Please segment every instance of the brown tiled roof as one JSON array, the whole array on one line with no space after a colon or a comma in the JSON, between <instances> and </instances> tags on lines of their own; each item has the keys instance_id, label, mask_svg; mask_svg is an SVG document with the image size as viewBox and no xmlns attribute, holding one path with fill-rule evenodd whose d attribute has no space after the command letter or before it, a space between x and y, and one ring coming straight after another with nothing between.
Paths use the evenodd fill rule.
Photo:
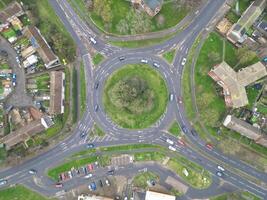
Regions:
<instances>
[{"instance_id":1,"label":"brown tiled roof","mask_svg":"<svg viewBox=\"0 0 267 200\"><path fill-rule=\"evenodd\" d=\"M50 65L58 60L58 58L53 52L48 44L37 28L33 26L29 26L31 27L26 27L24 33L26 36L31 42L33 47L35 48L42 59L46 66L50 66Z\"/></svg>"},{"instance_id":2,"label":"brown tiled roof","mask_svg":"<svg viewBox=\"0 0 267 200\"><path fill-rule=\"evenodd\" d=\"M41 123L41 121L40 119L38 120L32 121L28 124L15 131L0 139L0 143L4 143L5 144L7 149L9 149L13 146L21 142L22 142L28 138L46 129L45 128Z\"/></svg>"},{"instance_id":3,"label":"brown tiled roof","mask_svg":"<svg viewBox=\"0 0 267 200\"><path fill-rule=\"evenodd\" d=\"M64 78L65 74L61 71L54 71L50 72L50 100L49 113L52 114L60 114L64 112L64 106L63 102L64 98L64 85L63 85L65 77Z\"/></svg>"},{"instance_id":4,"label":"brown tiled roof","mask_svg":"<svg viewBox=\"0 0 267 200\"><path fill-rule=\"evenodd\" d=\"M16 15L20 13L23 13L23 10L21 6L18 2L14 1L14 2L8 5L5 9L0 12L0 21L1 23L5 23L9 18Z\"/></svg>"}]
</instances>

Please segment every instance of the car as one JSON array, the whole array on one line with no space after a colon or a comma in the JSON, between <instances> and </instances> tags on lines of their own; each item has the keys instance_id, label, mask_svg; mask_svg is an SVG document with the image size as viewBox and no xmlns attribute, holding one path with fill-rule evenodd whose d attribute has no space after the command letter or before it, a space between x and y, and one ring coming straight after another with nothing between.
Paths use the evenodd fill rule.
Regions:
<instances>
[{"instance_id":1,"label":"car","mask_svg":"<svg viewBox=\"0 0 267 200\"><path fill-rule=\"evenodd\" d=\"M84 178L87 179L92 177L93 176L91 173L86 175L85 174Z\"/></svg>"},{"instance_id":2,"label":"car","mask_svg":"<svg viewBox=\"0 0 267 200\"><path fill-rule=\"evenodd\" d=\"M159 68L160 66L158 63L154 62L153 65L154 67Z\"/></svg>"},{"instance_id":3,"label":"car","mask_svg":"<svg viewBox=\"0 0 267 200\"><path fill-rule=\"evenodd\" d=\"M31 169L28 171L30 175L31 173L32 175L37 174L37 171L33 169Z\"/></svg>"},{"instance_id":4,"label":"car","mask_svg":"<svg viewBox=\"0 0 267 200\"><path fill-rule=\"evenodd\" d=\"M1 179L0 182L0 186L2 186L8 183L8 181L3 179Z\"/></svg>"},{"instance_id":5,"label":"car","mask_svg":"<svg viewBox=\"0 0 267 200\"><path fill-rule=\"evenodd\" d=\"M149 61L145 59L141 59L141 63L143 63L147 64L148 62Z\"/></svg>"},{"instance_id":6,"label":"car","mask_svg":"<svg viewBox=\"0 0 267 200\"><path fill-rule=\"evenodd\" d=\"M96 113L99 109L99 106L97 105L95 105L94 109Z\"/></svg>"},{"instance_id":7,"label":"car","mask_svg":"<svg viewBox=\"0 0 267 200\"><path fill-rule=\"evenodd\" d=\"M168 143L172 145L174 144L174 142L168 138L166 141Z\"/></svg>"},{"instance_id":8,"label":"car","mask_svg":"<svg viewBox=\"0 0 267 200\"><path fill-rule=\"evenodd\" d=\"M71 171L68 171L68 175L71 180L73 177L73 175Z\"/></svg>"},{"instance_id":9,"label":"car","mask_svg":"<svg viewBox=\"0 0 267 200\"><path fill-rule=\"evenodd\" d=\"M121 61L125 60L125 56L120 56L122 57L119 57L120 62Z\"/></svg>"},{"instance_id":10,"label":"car","mask_svg":"<svg viewBox=\"0 0 267 200\"><path fill-rule=\"evenodd\" d=\"M181 127L183 132L186 134L187 132L187 128L184 126Z\"/></svg>"},{"instance_id":11,"label":"car","mask_svg":"<svg viewBox=\"0 0 267 200\"><path fill-rule=\"evenodd\" d=\"M174 95L172 94L169 95L169 100L172 101L173 101L174 97Z\"/></svg>"},{"instance_id":12,"label":"car","mask_svg":"<svg viewBox=\"0 0 267 200\"><path fill-rule=\"evenodd\" d=\"M218 169L223 172L226 170L222 167L218 165L217 168Z\"/></svg>"},{"instance_id":13,"label":"car","mask_svg":"<svg viewBox=\"0 0 267 200\"><path fill-rule=\"evenodd\" d=\"M103 187L103 183L102 180L99 180L99 183L100 187Z\"/></svg>"},{"instance_id":14,"label":"car","mask_svg":"<svg viewBox=\"0 0 267 200\"><path fill-rule=\"evenodd\" d=\"M95 85L95 89L97 90L99 86L99 82L96 82Z\"/></svg>"},{"instance_id":15,"label":"car","mask_svg":"<svg viewBox=\"0 0 267 200\"><path fill-rule=\"evenodd\" d=\"M267 62L267 57L263 58L263 61L266 62Z\"/></svg>"},{"instance_id":16,"label":"car","mask_svg":"<svg viewBox=\"0 0 267 200\"><path fill-rule=\"evenodd\" d=\"M56 183L55 186L57 188L62 188L63 186L63 184L61 183Z\"/></svg>"},{"instance_id":17,"label":"car","mask_svg":"<svg viewBox=\"0 0 267 200\"><path fill-rule=\"evenodd\" d=\"M124 200L128 200L128 197L124 197Z\"/></svg>"},{"instance_id":18,"label":"car","mask_svg":"<svg viewBox=\"0 0 267 200\"><path fill-rule=\"evenodd\" d=\"M19 63L20 63L20 60L18 56L16 58L16 62Z\"/></svg>"},{"instance_id":19,"label":"car","mask_svg":"<svg viewBox=\"0 0 267 200\"><path fill-rule=\"evenodd\" d=\"M105 184L108 186L110 186L110 182L107 178L105 181Z\"/></svg>"},{"instance_id":20,"label":"car","mask_svg":"<svg viewBox=\"0 0 267 200\"><path fill-rule=\"evenodd\" d=\"M213 149L213 145L210 143L206 143L205 147L206 146L209 150L212 150Z\"/></svg>"},{"instance_id":21,"label":"car","mask_svg":"<svg viewBox=\"0 0 267 200\"><path fill-rule=\"evenodd\" d=\"M89 143L85 146L88 148L94 148L96 146L92 143Z\"/></svg>"},{"instance_id":22,"label":"car","mask_svg":"<svg viewBox=\"0 0 267 200\"><path fill-rule=\"evenodd\" d=\"M195 129L193 129L192 128L191 133L193 136L198 136L198 134Z\"/></svg>"},{"instance_id":23,"label":"car","mask_svg":"<svg viewBox=\"0 0 267 200\"><path fill-rule=\"evenodd\" d=\"M97 189L95 181L94 183L93 181L90 185L92 190L95 191Z\"/></svg>"},{"instance_id":24,"label":"car","mask_svg":"<svg viewBox=\"0 0 267 200\"><path fill-rule=\"evenodd\" d=\"M112 174L113 176L115 171L114 170L110 170L106 173L111 176Z\"/></svg>"},{"instance_id":25,"label":"car","mask_svg":"<svg viewBox=\"0 0 267 200\"><path fill-rule=\"evenodd\" d=\"M222 177L223 177L224 174L222 173L224 172L218 171L216 173L217 176Z\"/></svg>"},{"instance_id":26,"label":"car","mask_svg":"<svg viewBox=\"0 0 267 200\"><path fill-rule=\"evenodd\" d=\"M183 146L185 146L185 142L181 139L178 139L178 143Z\"/></svg>"},{"instance_id":27,"label":"car","mask_svg":"<svg viewBox=\"0 0 267 200\"><path fill-rule=\"evenodd\" d=\"M172 146L167 147L172 151L176 151L176 148Z\"/></svg>"},{"instance_id":28,"label":"car","mask_svg":"<svg viewBox=\"0 0 267 200\"><path fill-rule=\"evenodd\" d=\"M15 80L16 80L16 74L12 74L12 79Z\"/></svg>"},{"instance_id":29,"label":"car","mask_svg":"<svg viewBox=\"0 0 267 200\"><path fill-rule=\"evenodd\" d=\"M13 86L16 86L16 82L14 80L12 83Z\"/></svg>"},{"instance_id":30,"label":"car","mask_svg":"<svg viewBox=\"0 0 267 200\"><path fill-rule=\"evenodd\" d=\"M183 58L181 64L183 66L184 66L186 62L186 58Z\"/></svg>"},{"instance_id":31,"label":"car","mask_svg":"<svg viewBox=\"0 0 267 200\"><path fill-rule=\"evenodd\" d=\"M87 135L86 134L85 132L81 132L80 137L83 138Z\"/></svg>"},{"instance_id":32,"label":"car","mask_svg":"<svg viewBox=\"0 0 267 200\"><path fill-rule=\"evenodd\" d=\"M182 104L182 98L181 97L177 97L177 100L179 104Z\"/></svg>"},{"instance_id":33,"label":"car","mask_svg":"<svg viewBox=\"0 0 267 200\"><path fill-rule=\"evenodd\" d=\"M88 164L87 167L88 171L92 171L93 169L93 165L92 164Z\"/></svg>"},{"instance_id":34,"label":"car","mask_svg":"<svg viewBox=\"0 0 267 200\"><path fill-rule=\"evenodd\" d=\"M90 37L90 41L94 44L96 44L96 40L92 37Z\"/></svg>"}]
</instances>

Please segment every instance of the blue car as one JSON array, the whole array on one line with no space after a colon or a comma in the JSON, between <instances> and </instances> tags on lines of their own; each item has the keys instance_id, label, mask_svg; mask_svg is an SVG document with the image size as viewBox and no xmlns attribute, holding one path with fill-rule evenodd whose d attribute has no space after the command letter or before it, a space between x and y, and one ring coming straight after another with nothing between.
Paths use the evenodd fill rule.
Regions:
<instances>
[{"instance_id":1,"label":"blue car","mask_svg":"<svg viewBox=\"0 0 267 200\"><path fill-rule=\"evenodd\" d=\"M263 58L263 61L266 62L267 62L267 57Z\"/></svg>"},{"instance_id":2,"label":"blue car","mask_svg":"<svg viewBox=\"0 0 267 200\"><path fill-rule=\"evenodd\" d=\"M94 183L93 181L90 185L92 190L95 191L97 189L95 181Z\"/></svg>"}]
</instances>

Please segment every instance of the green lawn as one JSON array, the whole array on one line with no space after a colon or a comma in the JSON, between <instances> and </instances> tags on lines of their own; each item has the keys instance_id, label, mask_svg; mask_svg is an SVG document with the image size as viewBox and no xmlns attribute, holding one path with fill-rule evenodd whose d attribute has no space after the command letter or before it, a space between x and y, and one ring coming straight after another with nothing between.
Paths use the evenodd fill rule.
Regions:
<instances>
[{"instance_id":1,"label":"green lawn","mask_svg":"<svg viewBox=\"0 0 267 200\"><path fill-rule=\"evenodd\" d=\"M162 43L173 37L173 35L169 35L159 38L150 39L140 40L124 41L109 41L112 45L121 47L130 48L138 48L147 46L151 46Z\"/></svg>"},{"instance_id":2,"label":"green lawn","mask_svg":"<svg viewBox=\"0 0 267 200\"><path fill-rule=\"evenodd\" d=\"M96 124L94 124L94 126L90 134L90 136L96 136L101 137L105 136L105 132Z\"/></svg>"},{"instance_id":3,"label":"green lawn","mask_svg":"<svg viewBox=\"0 0 267 200\"><path fill-rule=\"evenodd\" d=\"M249 105L247 107L250 109L252 109L254 102L255 104L256 99L258 96L260 92L260 90L258 90L251 86L250 86L246 88L247 95L249 103Z\"/></svg>"},{"instance_id":4,"label":"green lawn","mask_svg":"<svg viewBox=\"0 0 267 200\"><path fill-rule=\"evenodd\" d=\"M94 65L98 65L99 64L103 61L104 57L102 54L98 53L95 55L94 55L93 59L93 63Z\"/></svg>"},{"instance_id":5,"label":"green lawn","mask_svg":"<svg viewBox=\"0 0 267 200\"><path fill-rule=\"evenodd\" d=\"M171 64L173 62L175 55L176 51L174 50L170 50L172 51L169 51L163 54L163 58L165 58L168 62L169 63Z\"/></svg>"},{"instance_id":6,"label":"green lawn","mask_svg":"<svg viewBox=\"0 0 267 200\"><path fill-rule=\"evenodd\" d=\"M137 149L154 148L158 148L160 149L161 147L157 145L149 144L133 144L129 145L116 146L104 147L100 147L99 150L101 151L108 152L125 151L129 151Z\"/></svg>"},{"instance_id":7,"label":"green lawn","mask_svg":"<svg viewBox=\"0 0 267 200\"><path fill-rule=\"evenodd\" d=\"M32 191L21 185L17 185L6 189L0 190L0 200L49 200L49 199L51 200L51 198L47 198L41 195L36 192Z\"/></svg>"},{"instance_id":8,"label":"green lawn","mask_svg":"<svg viewBox=\"0 0 267 200\"><path fill-rule=\"evenodd\" d=\"M168 99L168 92L165 81L159 73L147 65L139 64L132 65L127 65L120 69L114 72L108 79L105 84L103 102L105 110L112 120L122 127L132 129L136 129L148 127L157 121L163 113L165 111ZM120 99L124 98L128 94L125 94L126 90L122 95L124 96L118 96L116 90L118 88L117 83L121 83L120 81L126 80L130 85L135 78L141 81L145 82L147 89L150 95L146 97L140 96L133 97L134 101L129 101L132 103L127 106L121 103Z\"/></svg>"},{"instance_id":9,"label":"green lawn","mask_svg":"<svg viewBox=\"0 0 267 200\"><path fill-rule=\"evenodd\" d=\"M137 152L139 153L134 153L134 160L137 161L158 161L162 162L166 156L165 157L164 153L158 152Z\"/></svg>"},{"instance_id":10,"label":"green lawn","mask_svg":"<svg viewBox=\"0 0 267 200\"><path fill-rule=\"evenodd\" d=\"M90 156L92 157L85 158L69 161L58 166L54 168L48 170L48 176L54 180L58 180L58 177L60 173L65 172L71 170L72 167L77 168L97 161L97 157L95 156Z\"/></svg>"},{"instance_id":11,"label":"green lawn","mask_svg":"<svg viewBox=\"0 0 267 200\"><path fill-rule=\"evenodd\" d=\"M134 177L133 182L132 182L135 187L143 188L143 189L148 187L148 186L147 182L153 180L156 182L159 180L159 176L156 174L152 172L144 172L139 174Z\"/></svg>"},{"instance_id":12,"label":"green lawn","mask_svg":"<svg viewBox=\"0 0 267 200\"><path fill-rule=\"evenodd\" d=\"M74 61L76 53L76 49L75 44L72 38L68 32L65 28L63 24L54 11L47 0L38 1L26 0L22 0L23 3L28 7L30 11L33 15L35 24L37 24L37 26L40 30L42 34L47 40L47 41L58 56L62 59L60 60L65 59L69 62L70 62Z\"/></svg>"},{"instance_id":13,"label":"green lawn","mask_svg":"<svg viewBox=\"0 0 267 200\"><path fill-rule=\"evenodd\" d=\"M83 114L86 108L86 84L85 71L83 63L81 63L80 68L80 102L81 110L81 114Z\"/></svg>"},{"instance_id":14,"label":"green lawn","mask_svg":"<svg viewBox=\"0 0 267 200\"><path fill-rule=\"evenodd\" d=\"M9 65L5 63L6 64L1 64L0 67L0 69L10 69Z\"/></svg>"},{"instance_id":15,"label":"green lawn","mask_svg":"<svg viewBox=\"0 0 267 200\"><path fill-rule=\"evenodd\" d=\"M161 10L159 14L152 18L144 12L140 13L138 12L134 12L130 3L126 1L122 0L110 0L110 6L107 6L110 12L106 11L106 13L110 14L110 22L104 22L102 15L99 15L93 8L93 11L89 11L87 10L84 2L79 0L69 0L69 1L76 11L83 19L87 20L92 20L97 26L100 30L114 34L131 34L147 32L152 32L161 30L172 27L179 23L188 13L189 9L184 6L184 3L179 2L175 2L169 1L164 3ZM122 33L118 27L120 26L117 24L123 24L127 27ZM140 28L135 28L138 26Z\"/></svg>"},{"instance_id":16,"label":"green lawn","mask_svg":"<svg viewBox=\"0 0 267 200\"><path fill-rule=\"evenodd\" d=\"M213 197L209 200L260 200L262 199L246 191L245 192L241 192L229 193L224 194L214 197Z\"/></svg>"},{"instance_id":17,"label":"green lawn","mask_svg":"<svg viewBox=\"0 0 267 200\"><path fill-rule=\"evenodd\" d=\"M77 122L78 116L78 105L79 107L78 103L79 99L77 98L79 98L78 93L78 79L77 68L76 70L73 66L72 75L72 122L73 124Z\"/></svg>"},{"instance_id":18,"label":"green lawn","mask_svg":"<svg viewBox=\"0 0 267 200\"><path fill-rule=\"evenodd\" d=\"M175 136L179 136L181 133L181 131L178 123L175 121L175 123L174 121L168 131L173 135Z\"/></svg>"},{"instance_id":19,"label":"green lawn","mask_svg":"<svg viewBox=\"0 0 267 200\"><path fill-rule=\"evenodd\" d=\"M48 73L44 73L46 74L43 74L35 78L37 86L37 89L43 92L48 92L50 91L49 86L50 88L50 77Z\"/></svg>"},{"instance_id":20,"label":"green lawn","mask_svg":"<svg viewBox=\"0 0 267 200\"><path fill-rule=\"evenodd\" d=\"M11 28L8 29L2 32L2 35L7 39L11 38L12 37L16 37L16 32Z\"/></svg>"}]
</instances>

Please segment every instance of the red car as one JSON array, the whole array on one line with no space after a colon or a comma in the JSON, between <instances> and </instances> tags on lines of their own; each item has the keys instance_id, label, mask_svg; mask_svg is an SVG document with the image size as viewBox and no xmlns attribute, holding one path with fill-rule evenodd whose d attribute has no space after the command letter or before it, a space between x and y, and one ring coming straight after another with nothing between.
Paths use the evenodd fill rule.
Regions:
<instances>
[{"instance_id":1,"label":"red car","mask_svg":"<svg viewBox=\"0 0 267 200\"><path fill-rule=\"evenodd\" d=\"M181 139L178 139L178 143L183 146L185 146L185 142Z\"/></svg>"},{"instance_id":2,"label":"red car","mask_svg":"<svg viewBox=\"0 0 267 200\"><path fill-rule=\"evenodd\" d=\"M88 171L92 171L93 169L93 165L91 164L90 163L87 167Z\"/></svg>"},{"instance_id":3,"label":"red car","mask_svg":"<svg viewBox=\"0 0 267 200\"><path fill-rule=\"evenodd\" d=\"M177 101L181 104L182 104L182 98L181 97L177 97Z\"/></svg>"},{"instance_id":4,"label":"red car","mask_svg":"<svg viewBox=\"0 0 267 200\"><path fill-rule=\"evenodd\" d=\"M213 148L213 145L211 143L207 143L205 146L210 150L214 149Z\"/></svg>"}]
</instances>

